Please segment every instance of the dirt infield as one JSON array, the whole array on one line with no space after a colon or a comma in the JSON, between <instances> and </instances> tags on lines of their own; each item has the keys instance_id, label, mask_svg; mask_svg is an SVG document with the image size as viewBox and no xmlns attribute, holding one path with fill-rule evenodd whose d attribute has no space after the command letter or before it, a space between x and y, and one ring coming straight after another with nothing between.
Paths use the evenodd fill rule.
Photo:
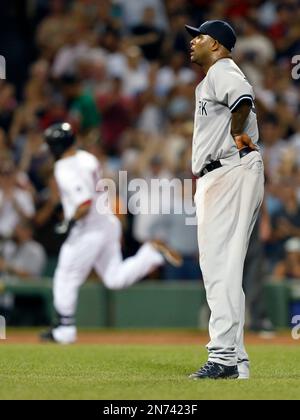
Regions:
<instances>
[{"instance_id":1,"label":"dirt infield","mask_svg":"<svg viewBox=\"0 0 300 420\"><path fill-rule=\"evenodd\" d=\"M79 332L78 344L88 344L103 345L107 344L124 345L184 345L204 345L209 341L206 333L194 331L172 331L156 330L132 331L124 330L126 331L98 330L100 331ZM279 333L272 337L250 334L246 334L246 344L251 345L300 345L300 341L293 340L290 333ZM39 331L17 330L7 330L7 340L0 340L0 344L35 344L39 343Z\"/></svg>"}]
</instances>

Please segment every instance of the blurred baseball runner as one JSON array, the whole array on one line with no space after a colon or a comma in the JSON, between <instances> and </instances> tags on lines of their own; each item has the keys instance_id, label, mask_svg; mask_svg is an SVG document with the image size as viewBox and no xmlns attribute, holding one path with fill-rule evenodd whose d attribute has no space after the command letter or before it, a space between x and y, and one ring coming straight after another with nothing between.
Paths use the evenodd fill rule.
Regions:
<instances>
[{"instance_id":1,"label":"blurred baseball runner","mask_svg":"<svg viewBox=\"0 0 300 420\"><path fill-rule=\"evenodd\" d=\"M243 267L249 240L263 199L264 185L264 170L261 156L256 145L259 137L255 110L253 89L242 72L232 59L231 53L236 41L235 32L228 23L221 21L207 21L198 28L186 26L187 31L194 37L191 43L191 61L201 66L207 75L196 88L196 102L192 165L194 174L199 177L195 199L197 210L200 261L208 302L211 312L209 331L211 340L207 347L209 354L208 362L197 372L189 377L194 379L249 378L249 359L245 349L243 335L245 312L245 297L242 287Z\"/></svg>"},{"instance_id":2,"label":"blurred baseball runner","mask_svg":"<svg viewBox=\"0 0 300 420\"><path fill-rule=\"evenodd\" d=\"M75 323L75 315L79 289L93 268L100 277L105 286L111 289L121 289L131 286L159 266L163 264L165 259L177 266L181 264L181 257L161 243L157 242L147 243L142 246L136 255L123 261L120 242L121 234L121 225L119 221L105 205L102 214L97 213L96 201L99 196L96 192L96 185L101 177L101 168L98 161L93 155L76 149L75 138L69 123L54 124L45 131L45 139L56 161L55 166L55 178L60 191L65 220L57 229L58 233L67 234L67 238L61 249L58 263L54 277L54 306L58 316L58 325L42 335L42 339L66 344L76 341L77 333Z\"/></svg>"}]
</instances>

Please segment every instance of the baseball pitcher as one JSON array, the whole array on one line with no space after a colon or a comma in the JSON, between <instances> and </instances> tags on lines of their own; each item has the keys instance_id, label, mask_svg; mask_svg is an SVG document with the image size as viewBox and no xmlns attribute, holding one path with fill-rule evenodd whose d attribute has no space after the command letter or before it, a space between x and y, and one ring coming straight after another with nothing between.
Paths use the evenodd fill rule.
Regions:
<instances>
[{"instance_id":1,"label":"baseball pitcher","mask_svg":"<svg viewBox=\"0 0 300 420\"><path fill-rule=\"evenodd\" d=\"M259 136L254 101L253 89L242 72L232 59L231 54L236 41L236 36L232 27L224 21L207 21L198 28L186 26L187 31L193 36L191 43L191 61L201 66L206 75L196 89L196 103L194 127L192 167L194 173L198 178L195 200L197 211L200 260L208 302L211 312L209 331L211 340L207 347L209 355L207 364L189 377L195 379L222 379L249 378L249 359L244 346L243 334L245 314L245 297L242 287L243 267L249 240L263 199L264 187L264 171L262 159L257 144Z\"/></svg>"}]
</instances>

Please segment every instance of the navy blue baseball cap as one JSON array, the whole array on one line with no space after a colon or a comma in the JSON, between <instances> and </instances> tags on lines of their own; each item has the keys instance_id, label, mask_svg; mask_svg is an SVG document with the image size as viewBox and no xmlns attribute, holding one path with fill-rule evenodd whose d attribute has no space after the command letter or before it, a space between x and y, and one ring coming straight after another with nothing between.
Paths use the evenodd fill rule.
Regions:
<instances>
[{"instance_id":1,"label":"navy blue baseball cap","mask_svg":"<svg viewBox=\"0 0 300 420\"><path fill-rule=\"evenodd\" d=\"M185 24L186 29L193 37L197 37L201 34L210 36L216 40L230 51L232 51L235 45L236 41L236 34L234 30L227 22L220 20L212 20L204 22L199 28L193 27Z\"/></svg>"}]
</instances>

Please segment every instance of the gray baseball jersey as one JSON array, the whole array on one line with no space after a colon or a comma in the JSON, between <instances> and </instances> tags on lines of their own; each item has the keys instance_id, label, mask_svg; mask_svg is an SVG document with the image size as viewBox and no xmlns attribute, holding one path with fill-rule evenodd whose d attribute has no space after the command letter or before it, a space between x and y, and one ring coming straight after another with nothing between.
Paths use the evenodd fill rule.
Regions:
<instances>
[{"instance_id":1,"label":"gray baseball jersey","mask_svg":"<svg viewBox=\"0 0 300 420\"><path fill-rule=\"evenodd\" d=\"M249 135L255 145L257 144L259 136L256 115L254 106L254 93L251 86L242 72L232 59L228 58L224 58L217 61L209 70L206 76L196 88L196 103L194 127L193 145L192 168L194 175L198 176L205 165L215 160L219 160L226 159L227 163L239 164L239 153L231 133L231 128L232 112L243 99L250 99L253 104L252 108L245 125L244 132Z\"/></svg>"}]
</instances>

